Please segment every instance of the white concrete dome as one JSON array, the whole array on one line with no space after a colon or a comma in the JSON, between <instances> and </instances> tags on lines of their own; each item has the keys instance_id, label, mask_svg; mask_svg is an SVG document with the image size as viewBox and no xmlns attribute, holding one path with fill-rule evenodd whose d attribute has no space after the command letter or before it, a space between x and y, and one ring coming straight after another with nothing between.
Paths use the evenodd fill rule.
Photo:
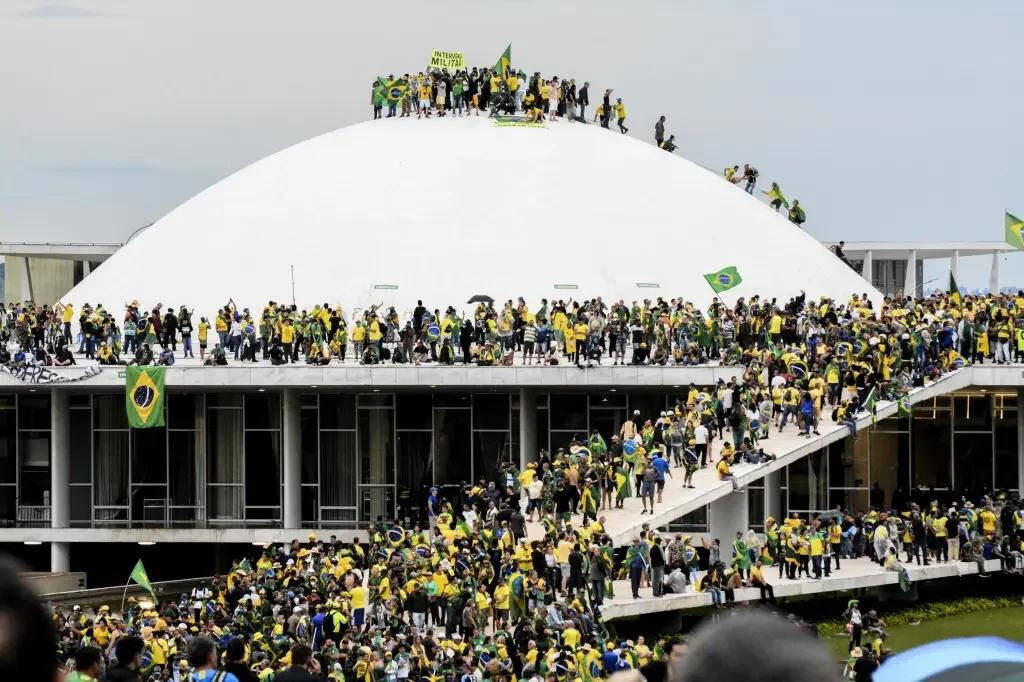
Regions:
<instances>
[{"instance_id":1,"label":"white concrete dome","mask_svg":"<svg viewBox=\"0 0 1024 682\"><path fill-rule=\"evenodd\" d=\"M378 302L408 312L420 298L430 308L469 310L466 301L475 294L488 294L499 302L522 295L534 310L542 299L603 296L606 301L681 297L705 305L714 295L703 275L733 265L743 282L722 296L727 302L757 294L785 300L803 290L845 301L852 292L866 292L878 302L881 295L813 238L756 198L678 155L598 126L554 122L545 128L497 127L484 117L440 119L395 119L365 122L302 142L250 165L193 197L136 237L78 285L63 299L76 305L101 303L112 311L133 298L145 305L188 305L197 315L210 315L231 297L239 306L257 310L269 300L292 302L292 265L295 298L301 309L318 303L343 304L349 313Z\"/></svg>"}]
</instances>

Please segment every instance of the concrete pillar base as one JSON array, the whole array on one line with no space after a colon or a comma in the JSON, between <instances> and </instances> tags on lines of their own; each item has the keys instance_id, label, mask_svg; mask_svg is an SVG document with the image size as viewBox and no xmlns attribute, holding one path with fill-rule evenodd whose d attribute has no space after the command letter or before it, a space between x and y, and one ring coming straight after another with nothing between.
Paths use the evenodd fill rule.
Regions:
<instances>
[{"instance_id":1,"label":"concrete pillar base","mask_svg":"<svg viewBox=\"0 0 1024 682\"><path fill-rule=\"evenodd\" d=\"M70 572L70 543L66 542L50 542L51 554L50 571L56 573L65 573Z\"/></svg>"}]
</instances>

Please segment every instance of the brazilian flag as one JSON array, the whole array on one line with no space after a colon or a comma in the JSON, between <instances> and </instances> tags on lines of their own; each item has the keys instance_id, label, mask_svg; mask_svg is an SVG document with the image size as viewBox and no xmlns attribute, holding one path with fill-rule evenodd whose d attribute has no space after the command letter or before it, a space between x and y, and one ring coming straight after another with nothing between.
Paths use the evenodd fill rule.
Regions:
<instances>
[{"instance_id":1,"label":"brazilian flag","mask_svg":"<svg viewBox=\"0 0 1024 682\"><path fill-rule=\"evenodd\" d=\"M959 288L952 271L950 271L949 282L949 292L950 300L956 305L960 305L962 301Z\"/></svg>"},{"instance_id":2,"label":"brazilian flag","mask_svg":"<svg viewBox=\"0 0 1024 682\"><path fill-rule=\"evenodd\" d=\"M507 77L511 66L511 45L509 44L496 63L493 70L502 77Z\"/></svg>"},{"instance_id":3,"label":"brazilian flag","mask_svg":"<svg viewBox=\"0 0 1024 682\"><path fill-rule=\"evenodd\" d=\"M386 95L389 102L398 102L402 100L408 88L408 84L401 80L395 80L388 84L387 87Z\"/></svg>"},{"instance_id":4,"label":"brazilian flag","mask_svg":"<svg viewBox=\"0 0 1024 682\"><path fill-rule=\"evenodd\" d=\"M405 540L405 531L399 527L393 527L387 531L387 536L390 543L394 546L401 545Z\"/></svg>"},{"instance_id":5,"label":"brazilian flag","mask_svg":"<svg viewBox=\"0 0 1024 682\"><path fill-rule=\"evenodd\" d=\"M909 400L909 396L904 396L898 399L898 418L906 418L910 417L911 413L911 409Z\"/></svg>"},{"instance_id":6,"label":"brazilian flag","mask_svg":"<svg viewBox=\"0 0 1024 682\"><path fill-rule=\"evenodd\" d=\"M164 401L165 367L129 366L126 370L126 410L130 427L135 428L164 427Z\"/></svg>"},{"instance_id":7,"label":"brazilian flag","mask_svg":"<svg viewBox=\"0 0 1024 682\"><path fill-rule=\"evenodd\" d=\"M1021 234L1024 229L1024 221L1007 212L1005 214L1005 239L1006 243L1020 250L1024 250L1024 235Z\"/></svg>"},{"instance_id":8,"label":"brazilian flag","mask_svg":"<svg viewBox=\"0 0 1024 682\"><path fill-rule=\"evenodd\" d=\"M155 603L157 600L153 587L141 559L140 558L130 574L129 582L134 582L142 587L151 594Z\"/></svg>"},{"instance_id":9,"label":"brazilian flag","mask_svg":"<svg viewBox=\"0 0 1024 682\"><path fill-rule=\"evenodd\" d=\"M707 282L716 293L721 293L737 286L742 282L742 278L735 266L728 266L716 272L703 275Z\"/></svg>"}]
</instances>

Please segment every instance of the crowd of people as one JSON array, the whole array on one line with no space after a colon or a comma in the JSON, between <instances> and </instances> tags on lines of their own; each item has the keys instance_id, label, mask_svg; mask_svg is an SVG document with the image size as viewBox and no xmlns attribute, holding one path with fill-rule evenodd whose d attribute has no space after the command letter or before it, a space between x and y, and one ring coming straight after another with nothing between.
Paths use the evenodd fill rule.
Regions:
<instances>
[{"instance_id":1,"label":"crowd of people","mask_svg":"<svg viewBox=\"0 0 1024 682\"><path fill-rule=\"evenodd\" d=\"M884 390L901 388L967 364L1024 362L1024 292L1013 295L936 294L922 299L887 298L878 309L867 296L854 294L847 302L801 295L785 301L741 297L731 306L716 298L704 309L682 299L605 302L600 296L587 300L542 299L534 310L522 297L499 305L483 300L460 314L454 305L431 309L419 302L412 311L401 316L394 307L372 306L350 317L341 305L321 304L308 309L273 301L254 311L231 302L208 316L159 303L147 308L134 300L118 312L98 305L12 303L0 310L3 362L66 366L87 358L101 364L172 364L177 360L196 357L206 365L261 361L326 365L337 362L499 366L572 364L589 368L610 359L612 365L690 365L720 363L772 369L805 383L822 374L832 397L840 394L839 387L859 387L874 379Z\"/></svg>"},{"instance_id":2,"label":"crowd of people","mask_svg":"<svg viewBox=\"0 0 1024 682\"><path fill-rule=\"evenodd\" d=\"M767 430L722 417L725 403L742 404L747 390L738 379L714 387L691 387L672 409L646 418L635 412L612 435L593 432L552 453L543 451L521 471L512 462L503 463L492 480L481 479L446 497L433 487L418 517L369 525L367 543L315 537L265 547L259 556L237 561L227 576L155 604L134 602L120 615L103 606L90 615L79 609L53 614L63 642L62 656L90 674L106 666L108 680L182 679L182 673L212 671L220 664L239 680L325 679L362 681L502 679L603 679L618 671L642 669L686 649L679 637L617 639L601 619L602 606L615 595L615 579L627 579L632 597L707 592L715 609L731 607L740 588L758 588L763 602L775 604L774 580L827 577L847 560L866 558L903 572L900 554L919 562L1001 558L1007 570L1021 570L1024 514L1003 495L948 506L900 499L887 509L882 497L872 493L872 510L765 520L763 533L738 528L729 548L718 539L660 532L647 523L627 546L616 548L606 530L607 516L637 495L647 512L679 486L691 486L694 471L711 466L722 479L735 461L759 463L773 458L750 436L788 428L785 409L768 411ZM851 659L868 627L851 611Z\"/></svg>"},{"instance_id":3,"label":"crowd of people","mask_svg":"<svg viewBox=\"0 0 1024 682\"><path fill-rule=\"evenodd\" d=\"M479 116L482 110L488 117L521 114L526 122L538 122L543 120L588 123L586 108L591 104L589 81L577 83L575 78L546 77L537 72L531 75L507 65L477 68L457 70L437 69L378 78L372 83L371 98L373 118L412 117L422 118L471 115ZM608 129L614 115L617 128L623 135L630 130L625 125L627 111L621 97L613 97L613 88L606 88L597 101L592 121Z\"/></svg>"}]
</instances>

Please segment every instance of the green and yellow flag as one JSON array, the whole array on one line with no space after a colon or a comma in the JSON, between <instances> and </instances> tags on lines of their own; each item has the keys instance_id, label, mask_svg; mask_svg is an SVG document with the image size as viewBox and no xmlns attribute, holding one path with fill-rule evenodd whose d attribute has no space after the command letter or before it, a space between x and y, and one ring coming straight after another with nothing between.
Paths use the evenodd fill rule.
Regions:
<instances>
[{"instance_id":1,"label":"green and yellow flag","mask_svg":"<svg viewBox=\"0 0 1024 682\"><path fill-rule=\"evenodd\" d=\"M951 270L949 280L949 290L950 300L957 305L961 304L962 300L959 288L952 271Z\"/></svg>"},{"instance_id":2,"label":"green and yellow flag","mask_svg":"<svg viewBox=\"0 0 1024 682\"><path fill-rule=\"evenodd\" d=\"M1005 239L1006 243L1020 250L1024 250L1024 236L1022 236L1022 230L1024 230L1024 221L1007 212L1005 214Z\"/></svg>"},{"instance_id":3,"label":"green and yellow flag","mask_svg":"<svg viewBox=\"0 0 1024 682\"><path fill-rule=\"evenodd\" d=\"M157 600L155 593L141 559L139 559L132 571L130 576L130 580L136 583L149 592L155 601Z\"/></svg>"},{"instance_id":4,"label":"green and yellow flag","mask_svg":"<svg viewBox=\"0 0 1024 682\"><path fill-rule=\"evenodd\" d=\"M735 266L729 266L716 272L704 275L705 279L716 293L721 293L737 286L742 282L742 278Z\"/></svg>"},{"instance_id":5,"label":"green and yellow flag","mask_svg":"<svg viewBox=\"0 0 1024 682\"><path fill-rule=\"evenodd\" d=\"M129 366L126 372L126 410L130 427L137 428L159 427L164 425L164 393L165 367Z\"/></svg>"},{"instance_id":6,"label":"green and yellow flag","mask_svg":"<svg viewBox=\"0 0 1024 682\"><path fill-rule=\"evenodd\" d=\"M494 71L504 77L508 77L508 71L511 67L511 44L509 44L494 66Z\"/></svg>"}]
</instances>

